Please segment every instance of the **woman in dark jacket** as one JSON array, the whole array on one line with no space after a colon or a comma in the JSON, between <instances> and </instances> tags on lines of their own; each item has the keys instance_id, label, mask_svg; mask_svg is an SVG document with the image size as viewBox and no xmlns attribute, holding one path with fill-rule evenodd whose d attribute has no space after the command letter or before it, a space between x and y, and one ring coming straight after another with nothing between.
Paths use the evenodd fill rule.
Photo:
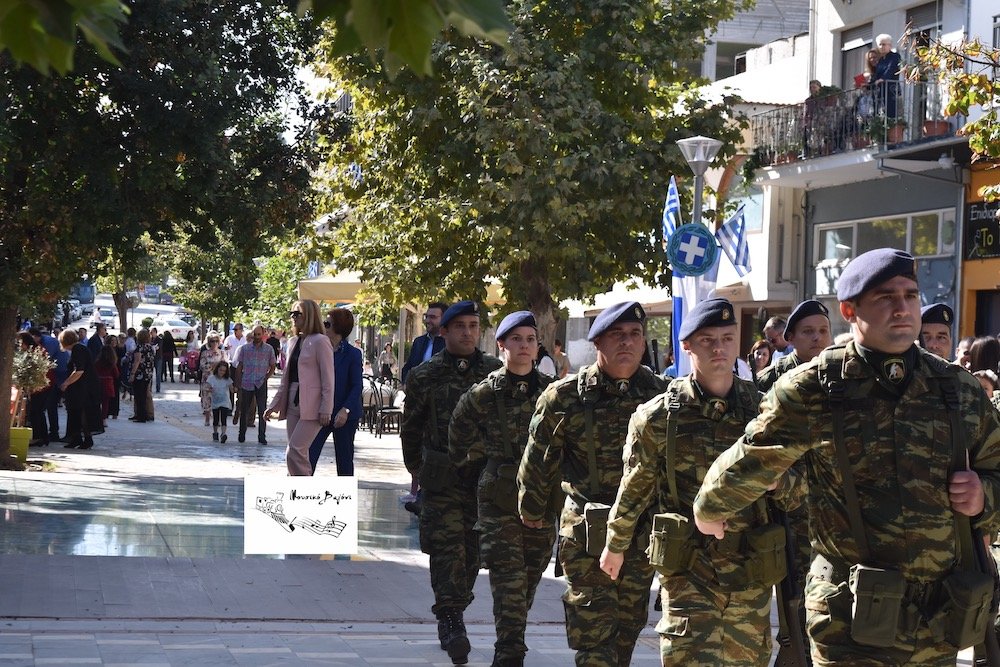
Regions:
<instances>
[{"instance_id":1,"label":"woman in dark jacket","mask_svg":"<svg viewBox=\"0 0 1000 667\"><path fill-rule=\"evenodd\" d=\"M80 343L77 333L70 329L64 329L58 337L62 350L71 352L67 368L68 376L61 386L67 413L66 448L91 449L94 444L91 434L102 432L103 428L100 413L100 384L90 353L86 346Z\"/></svg>"},{"instance_id":2,"label":"woman in dark jacket","mask_svg":"<svg viewBox=\"0 0 1000 667\"><path fill-rule=\"evenodd\" d=\"M352 476L354 472L354 440L361 414L362 373L363 363L361 350L349 344L347 338L354 327L354 317L350 310L343 308L335 308L328 313L324 326L334 350L334 405L330 424L322 428L312 442L309 452L310 463L314 472L327 438L332 432L334 437L335 455L338 476Z\"/></svg>"},{"instance_id":3,"label":"woman in dark jacket","mask_svg":"<svg viewBox=\"0 0 1000 667\"><path fill-rule=\"evenodd\" d=\"M161 343L161 352L163 368L162 375L164 382L168 373L170 378L170 382L175 382L174 373L174 358L176 354L176 347L175 340L168 329L162 334Z\"/></svg>"}]
</instances>

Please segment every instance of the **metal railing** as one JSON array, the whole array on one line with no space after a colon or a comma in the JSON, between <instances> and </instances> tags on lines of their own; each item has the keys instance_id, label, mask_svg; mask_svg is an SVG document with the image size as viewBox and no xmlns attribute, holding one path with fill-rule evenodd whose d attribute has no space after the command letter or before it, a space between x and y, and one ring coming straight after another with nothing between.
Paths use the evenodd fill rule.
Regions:
<instances>
[{"instance_id":1,"label":"metal railing","mask_svg":"<svg viewBox=\"0 0 1000 667\"><path fill-rule=\"evenodd\" d=\"M965 122L960 118L943 116L943 92L937 82L915 82L901 81L883 83L807 99L804 103L782 107L753 116L750 120L752 146L760 166L776 165L849 151L911 143L952 135Z\"/></svg>"}]
</instances>

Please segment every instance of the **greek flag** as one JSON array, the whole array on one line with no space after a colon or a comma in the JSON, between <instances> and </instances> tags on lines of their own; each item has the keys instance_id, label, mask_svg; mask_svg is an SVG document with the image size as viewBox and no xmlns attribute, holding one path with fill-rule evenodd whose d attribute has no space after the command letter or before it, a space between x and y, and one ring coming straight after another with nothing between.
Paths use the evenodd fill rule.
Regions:
<instances>
[{"instance_id":1,"label":"greek flag","mask_svg":"<svg viewBox=\"0 0 1000 667\"><path fill-rule=\"evenodd\" d=\"M716 231L715 236L725 254L729 258L740 277L746 276L751 270L748 244L745 235L745 226L744 209L741 205L737 212Z\"/></svg>"},{"instance_id":2,"label":"greek flag","mask_svg":"<svg viewBox=\"0 0 1000 667\"><path fill-rule=\"evenodd\" d=\"M662 218L663 239L666 243L677 227L681 226L680 219L680 202L675 177L671 175Z\"/></svg>"}]
</instances>

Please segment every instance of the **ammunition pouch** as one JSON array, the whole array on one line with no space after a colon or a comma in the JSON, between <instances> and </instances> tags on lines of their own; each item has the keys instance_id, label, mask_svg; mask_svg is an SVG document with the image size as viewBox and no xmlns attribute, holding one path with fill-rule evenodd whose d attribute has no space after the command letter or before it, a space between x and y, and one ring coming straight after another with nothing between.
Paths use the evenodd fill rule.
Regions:
<instances>
[{"instance_id":1,"label":"ammunition pouch","mask_svg":"<svg viewBox=\"0 0 1000 667\"><path fill-rule=\"evenodd\" d=\"M692 521L679 513L662 513L653 515L653 525L647 554L651 565L661 574L670 576L684 573L690 568L697 554L698 541L694 539L694 526Z\"/></svg>"},{"instance_id":2,"label":"ammunition pouch","mask_svg":"<svg viewBox=\"0 0 1000 667\"><path fill-rule=\"evenodd\" d=\"M746 542L746 557L745 566L748 584L752 587L758 587L769 588L784 579L788 573L785 549L786 545L787 533L783 526L778 524L767 524L745 532Z\"/></svg>"},{"instance_id":3,"label":"ammunition pouch","mask_svg":"<svg viewBox=\"0 0 1000 667\"><path fill-rule=\"evenodd\" d=\"M584 507L585 543L587 554L596 558L600 556L606 546L607 532L607 524L611 507L605 503L587 502Z\"/></svg>"},{"instance_id":4,"label":"ammunition pouch","mask_svg":"<svg viewBox=\"0 0 1000 667\"><path fill-rule=\"evenodd\" d=\"M453 465L447 452L430 449L425 447L423 451L423 461L419 476L419 481L421 488L434 492L439 492L457 485L458 479Z\"/></svg>"},{"instance_id":5,"label":"ammunition pouch","mask_svg":"<svg viewBox=\"0 0 1000 667\"><path fill-rule=\"evenodd\" d=\"M962 570L954 572L942 581L943 605L940 614L944 622L944 639L955 648L961 650L982 643L992 623L991 605L994 592L994 581L992 575L975 571Z\"/></svg>"},{"instance_id":6,"label":"ammunition pouch","mask_svg":"<svg viewBox=\"0 0 1000 667\"><path fill-rule=\"evenodd\" d=\"M898 627L902 602L907 587L907 583L901 572L871 567L860 564L856 564L850 568L849 587L853 597L851 627L851 637L857 643L867 646L887 648L894 645Z\"/></svg>"},{"instance_id":7,"label":"ammunition pouch","mask_svg":"<svg viewBox=\"0 0 1000 667\"><path fill-rule=\"evenodd\" d=\"M498 459L490 459L487 463L484 473L495 476L491 486L483 487L484 499L490 502L498 509L505 513L517 513L518 490L516 478L518 469L517 463L503 463Z\"/></svg>"}]
</instances>

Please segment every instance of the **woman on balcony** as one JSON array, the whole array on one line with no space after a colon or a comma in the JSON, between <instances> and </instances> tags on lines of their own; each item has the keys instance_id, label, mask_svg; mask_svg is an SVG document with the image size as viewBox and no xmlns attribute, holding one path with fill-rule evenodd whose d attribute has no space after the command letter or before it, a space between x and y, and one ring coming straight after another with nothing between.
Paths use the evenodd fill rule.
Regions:
<instances>
[{"instance_id":1,"label":"woman on balcony","mask_svg":"<svg viewBox=\"0 0 1000 667\"><path fill-rule=\"evenodd\" d=\"M876 37L876 45L881 55L873 70L872 79L875 87L876 103L876 111L884 114L887 119L894 119L896 115L896 97L898 93L899 77L901 66L901 56L892 47L893 41L891 36L887 34L881 34Z\"/></svg>"}]
</instances>

